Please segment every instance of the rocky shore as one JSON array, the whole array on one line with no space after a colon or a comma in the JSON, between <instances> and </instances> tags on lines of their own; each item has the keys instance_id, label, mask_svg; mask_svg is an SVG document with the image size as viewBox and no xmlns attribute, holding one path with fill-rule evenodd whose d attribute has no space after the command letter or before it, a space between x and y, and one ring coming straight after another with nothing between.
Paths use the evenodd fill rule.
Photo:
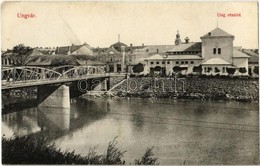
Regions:
<instances>
[{"instance_id":1,"label":"rocky shore","mask_svg":"<svg viewBox=\"0 0 260 166\"><path fill-rule=\"evenodd\" d=\"M126 97L149 98L161 98L184 99L212 100L231 100L248 102L249 101L259 101L259 85L258 80L254 79L243 79L221 78L189 78L179 79L175 82L174 78L151 78L145 77L143 78L130 78L126 80L118 86L107 92L102 95L104 97L118 97L122 98Z\"/></svg>"}]
</instances>

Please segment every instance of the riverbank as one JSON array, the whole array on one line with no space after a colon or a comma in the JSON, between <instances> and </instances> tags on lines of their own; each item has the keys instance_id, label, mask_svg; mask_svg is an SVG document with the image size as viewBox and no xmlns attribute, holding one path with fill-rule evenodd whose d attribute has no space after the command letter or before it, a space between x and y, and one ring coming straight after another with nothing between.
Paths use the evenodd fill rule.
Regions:
<instances>
[{"instance_id":1,"label":"riverbank","mask_svg":"<svg viewBox=\"0 0 260 166\"><path fill-rule=\"evenodd\" d=\"M150 98L162 98L185 99L212 100L227 100L248 102L249 101L259 101L259 85L258 80L254 79L243 79L221 78L183 78L176 81L172 78L160 78L144 77L142 78L130 78L126 80L118 86L102 96L109 97L127 97Z\"/></svg>"},{"instance_id":2,"label":"riverbank","mask_svg":"<svg viewBox=\"0 0 260 166\"><path fill-rule=\"evenodd\" d=\"M116 146L117 143L116 138L113 141L109 142L107 149L105 154L98 155L94 148L90 148L89 152L87 156L82 156L78 154L75 154L75 151L66 151L64 152L57 148L55 144L48 144L45 137L35 138L31 136L24 136L20 137L16 136L9 139L2 137L2 163L5 164L78 164L111 165L125 165L125 160L123 159L125 151L119 150ZM136 165L152 165L159 164L158 159L154 155L151 148L147 148L144 154L140 159L136 159L133 163Z\"/></svg>"}]
</instances>

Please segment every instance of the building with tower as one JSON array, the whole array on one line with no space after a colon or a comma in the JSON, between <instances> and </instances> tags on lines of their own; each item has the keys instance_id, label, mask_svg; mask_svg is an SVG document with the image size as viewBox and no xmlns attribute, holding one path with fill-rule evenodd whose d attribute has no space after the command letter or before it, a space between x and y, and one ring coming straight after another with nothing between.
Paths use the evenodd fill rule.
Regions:
<instances>
[{"instance_id":1,"label":"building with tower","mask_svg":"<svg viewBox=\"0 0 260 166\"><path fill-rule=\"evenodd\" d=\"M175 42L175 44L176 46L182 44L180 36L179 31L177 31Z\"/></svg>"},{"instance_id":2,"label":"building with tower","mask_svg":"<svg viewBox=\"0 0 260 166\"><path fill-rule=\"evenodd\" d=\"M201 68L200 74L209 75L228 75L227 68L234 68L235 70L234 75L248 75L248 61L250 57L240 49L233 46L234 36L217 27L215 29L200 37L201 42L190 42L188 37L184 38L185 42L181 42L179 31L177 31L175 42L175 46L167 51L165 55L158 54L148 58L144 59L146 63L146 73L152 75L156 72L162 75L169 75L173 73L173 67L177 66L181 68L183 74L198 74L195 68Z\"/></svg>"}]
</instances>

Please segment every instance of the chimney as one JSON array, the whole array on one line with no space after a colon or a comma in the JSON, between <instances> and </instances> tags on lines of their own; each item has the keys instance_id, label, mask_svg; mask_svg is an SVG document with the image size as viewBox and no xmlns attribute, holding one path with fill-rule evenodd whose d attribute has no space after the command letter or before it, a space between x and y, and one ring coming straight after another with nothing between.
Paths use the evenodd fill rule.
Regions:
<instances>
[{"instance_id":1,"label":"chimney","mask_svg":"<svg viewBox=\"0 0 260 166\"><path fill-rule=\"evenodd\" d=\"M59 54L59 47L57 47L56 50L57 50L57 54Z\"/></svg>"},{"instance_id":2,"label":"chimney","mask_svg":"<svg viewBox=\"0 0 260 166\"><path fill-rule=\"evenodd\" d=\"M68 46L68 53L66 54L70 55L71 53L70 46Z\"/></svg>"},{"instance_id":3,"label":"chimney","mask_svg":"<svg viewBox=\"0 0 260 166\"><path fill-rule=\"evenodd\" d=\"M142 46L144 46L144 43L142 43Z\"/></svg>"},{"instance_id":4,"label":"chimney","mask_svg":"<svg viewBox=\"0 0 260 166\"><path fill-rule=\"evenodd\" d=\"M208 35L211 36L211 32L209 32Z\"/></svg>"},{"instance_id":5,"label":"chimney","mask_svg":"<svg viewBox=\"0 0 260 166\"><path fill-rule=\"evenodd\" d=\"M131 42L130 45L131 48L133 46Z\"/></svg>"},{"instance_id":6,"label":"chimney","mask_svg":"<svg viewBox=\"0 0 260 166\"><path fill-rule=\"evenodd\" d=\"M121 71L124 72L126 71L126 68L125 55L126 57L125 52L125 46L122 46L122 56L121 67L122 67Z\"/></svg>"},{"instance_id":7,"label":"chimney","mask_svg":"<svg viewBox=\"0 0 260 166\"><path fill-rule=\"evenodd\" d=\"M189 43L189 38L187 36L185 39L185 43Z\"/></svg>"}]
</instances>

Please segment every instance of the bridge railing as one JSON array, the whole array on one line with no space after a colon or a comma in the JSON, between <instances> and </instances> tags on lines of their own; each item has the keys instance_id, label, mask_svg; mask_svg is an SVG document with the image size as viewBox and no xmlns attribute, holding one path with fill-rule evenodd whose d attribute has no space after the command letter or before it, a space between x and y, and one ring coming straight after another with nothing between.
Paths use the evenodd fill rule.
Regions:
<instances>
[{"instance_id":1,"label":"bridge railing","mask_svg":"<svg viewBox=\"0 0 260 166\"><path fill-rule=\"evenodd\" d=\"M72 68L66 71L63 71L61 76L60 79L69 78L75 78L91 75L104 75L106 74L105 69L105 67L103 66L79 66Z\"/></svg>"},{"instance_id":2,"label":"bridge railing","mask_svg":"<svg viewBox=\"0 0 260 166\"><path fill-rule=\"evenodd\" d=\"M58 72L54 70L46 68L33 66L22 66L20 67L2 68L1 73L1 77L2 85L28 83L38 81L38 82L43 81L48 81L66 79L75 79L79 78L86 77L89 75L105 75L105 67L103 66L76 66L72 68L71 67L67 70L62 70L62 72Z\"/></svg>"}]
</instances>

